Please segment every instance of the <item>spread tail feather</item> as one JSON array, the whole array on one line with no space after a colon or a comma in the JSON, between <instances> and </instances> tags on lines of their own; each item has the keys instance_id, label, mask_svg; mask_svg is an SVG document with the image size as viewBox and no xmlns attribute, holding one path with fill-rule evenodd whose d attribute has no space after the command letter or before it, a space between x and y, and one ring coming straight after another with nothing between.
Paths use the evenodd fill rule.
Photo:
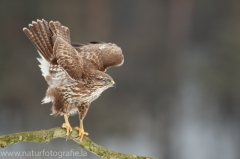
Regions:
<instances>
[{"instance_id":1,"label":"spread tail feather","mask_svg":"<svg viewBox=\"0 0 240 159\"><path fill-rule=\"evenodd\" d=\"M68 28L64 26L62 26L60 22L56 21L50 21L49 23L43 19L41 20L37 20L37 22L33 21L30 25L29 23L29 29L27 28L23 28L23 30L24 32L40 53L49 63L54 63L55 56L53 52L53 49L54 43L57 37L59 37L65 41L70 44L71 43L70 38L70 32Z\"/></svg>"},{"instance_id":2,"label":"spread tail feather","mask_svg":"<svg viewBox=\"0 0 240 159\"><path fill-rule=\"evenodd\" d=\"M43 19L44 20L37 20L37 22L33 21L32 24L29 24L29 29L25 28L23 28L23 30L24 32L37 49L44 58L49 62L50 62L54 59L53 50L53 44L51 38L53 36L49 28L48 23L48 22Z\"/></svg>"},{"instance_id":3,"label":"spread tail feather","mask_svg":"<svg viewBox=\"0 0 240 159\"><path fill-rule=\"evenodd\" d=\"M62 26L60 22L56 21L50 21L49 24L50 27L52 32L54 32L52 33L58 37L61 37L62 39L70 44L71 43L70 38L70 32L68 28L69 27Z\"/></svg>"}]
</instances>

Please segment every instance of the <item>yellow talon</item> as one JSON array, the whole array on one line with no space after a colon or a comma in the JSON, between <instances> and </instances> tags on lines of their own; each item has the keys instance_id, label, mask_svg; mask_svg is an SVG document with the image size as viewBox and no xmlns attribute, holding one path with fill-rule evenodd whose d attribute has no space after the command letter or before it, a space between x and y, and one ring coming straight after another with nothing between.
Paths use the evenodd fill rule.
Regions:
<instances>
[{"instance_id":1,"label":"yellow talon","mask_svg":"<svg viewBox=\"0 0 240 159\"><path fill-rule=\"evenodd\" d=\"M68 120L68 117L65 113L64 115L65 123L63 123L62 128L65 128L66 130L66 136L68 136L70 132L71 133L72 132L72 128Z\"/></svg>"},{"instance_id":2,"label":"yellow talon","mask_svg":"<svg viewBox=\"0 0 240 159\"><path fill-rule=\"evenodd\" d=\"M79 140L82 141L84 135L86 135L87 137L88 133L84 131L83 125L83 121L81 119L80 121L80 127L75 127L75 129L79 131L79 135L78 133L79 137Z\"/></svg>"}]
</instances>

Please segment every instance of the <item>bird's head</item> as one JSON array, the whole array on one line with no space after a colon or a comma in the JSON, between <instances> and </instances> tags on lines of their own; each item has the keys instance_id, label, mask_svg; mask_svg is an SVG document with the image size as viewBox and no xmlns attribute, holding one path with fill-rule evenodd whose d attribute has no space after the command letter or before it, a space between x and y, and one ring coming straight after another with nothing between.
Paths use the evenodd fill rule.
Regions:
<instances>
[{"instance_id":1,"label":"bird's head","mask_svg":"<svg viewBox=\"0 0 240 159\"><path fill-rule=\"evenodd\" d=\"M94 84L96 87L103 88L108 89L106 88L112 87L116 88L116 84L112 78L112 77L105 73L106 72L97 71L97 73L95 75Z\"/></svg>"}]
</instances>

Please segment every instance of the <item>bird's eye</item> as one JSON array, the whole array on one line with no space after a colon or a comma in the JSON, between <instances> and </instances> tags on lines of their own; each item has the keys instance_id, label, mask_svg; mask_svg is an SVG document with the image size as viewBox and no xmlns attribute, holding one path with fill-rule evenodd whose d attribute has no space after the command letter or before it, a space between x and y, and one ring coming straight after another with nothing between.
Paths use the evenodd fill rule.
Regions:
<instances>
[{"instance_id":1,"label":"bird's eye","mask_svg":"<svg viewBox=\"0 0 240 159\"><path fill-rule=\"evenodd\" d=\"M103 78L102 81L106 83L110 82L110 80L105 78Z\"/></svg>"}]
</instances>

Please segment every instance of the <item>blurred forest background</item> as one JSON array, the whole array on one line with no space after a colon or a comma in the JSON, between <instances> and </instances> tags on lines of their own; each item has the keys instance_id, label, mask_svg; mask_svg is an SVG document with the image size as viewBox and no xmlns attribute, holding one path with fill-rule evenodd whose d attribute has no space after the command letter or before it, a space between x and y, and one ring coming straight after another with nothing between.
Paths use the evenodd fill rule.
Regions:
<instances>
[{"instance_id":1,"label":"blurred forest background","mask_svg":"<svg viewBox=\"0 0 240 159\"><path fill-rule=\"evenodd\" d=\"M48 21L55 20L70 28L72 42L106 41L115 43L122 48L125 59L123 66L109 69L108 73L112 76L117 84L117 89L108 89L97 100L92 103L89 111L84 121L85 130L89 133L92 140L100 145L119 152L157 157L163 159L240 159L240 153L240 15L240 0L153 0L149 1L145 0L120 1L114 0L86 0L53 0L49 1L31 0L0 0L0 118L0 135L24 131L31 131L61 126L63 122L63 117L54 118L50 114L51 104L41 105L47 86L38 66L37 51L22 31L31 21L43 18ZM41 150L67 151L71 150L80 151L74 142L61 139L55 139L48 144L24 143L10 146L2 151L43 151ZM77 115L70 118L71 126L78 126L80 122ZM88 156L79 158L98 158L88 152ZM38 158L51 158L49 157L34 157Z\"/></svg>"}]
</instances>

